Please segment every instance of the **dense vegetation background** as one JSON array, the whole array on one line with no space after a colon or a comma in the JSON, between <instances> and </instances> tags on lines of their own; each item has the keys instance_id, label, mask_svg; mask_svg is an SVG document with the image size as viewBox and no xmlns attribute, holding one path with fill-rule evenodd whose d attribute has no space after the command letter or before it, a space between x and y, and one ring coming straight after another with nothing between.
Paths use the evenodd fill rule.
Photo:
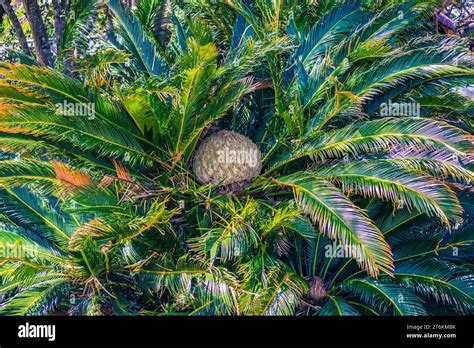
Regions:
<instances>
[{"instance_id":1,"label":"dense vegetation background","mask_svg":"<svg viewBox=\"0 0 474 348\"><path fill-rule=\"evenodd\" d=\"M472 101L473 65L471 49L472 7L462 1L191 0L92 1L88 0L0 0L0 181L0 315L68 314L73 315L454 315L474 313L474 213L472 205ZM224 166L215 157L215 150L250 148L258 155L258 167L243 161Z\"/></svg>"}]
</instances>

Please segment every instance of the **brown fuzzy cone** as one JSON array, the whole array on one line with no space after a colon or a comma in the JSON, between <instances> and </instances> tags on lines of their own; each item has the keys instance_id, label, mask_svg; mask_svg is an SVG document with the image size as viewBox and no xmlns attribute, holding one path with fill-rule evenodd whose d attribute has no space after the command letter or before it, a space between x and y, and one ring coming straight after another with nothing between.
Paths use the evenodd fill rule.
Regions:
<instances>
[{"instance_id":1,"label":"brown fuzzy cone","mask_svg":"<svg viewBox=\"0 0 474 348\"><path fill-rule=\"evenodd\" d=\"M261 153L256 145L248 138L238 133L230 131L222 130L211 135L204 139L197 150L193 162L193 170L197 178L198 182L204 185L210 183L223 186L251 180L260 174L261 166Z\"/></svg>"},{"instance_id":2,"label":"brown fuzzy cone","mask_svg":"<svg viewBox=\"0 0 474 348\"><path fill-rule=\"evenodd\" d=\"M322 279L318 277L313 277L310 281L310 287L309 294L308 294L310 298L316 301L318 301L322 299L326 296L326 292L325 285Z\"/></svg>"}]
</instances>

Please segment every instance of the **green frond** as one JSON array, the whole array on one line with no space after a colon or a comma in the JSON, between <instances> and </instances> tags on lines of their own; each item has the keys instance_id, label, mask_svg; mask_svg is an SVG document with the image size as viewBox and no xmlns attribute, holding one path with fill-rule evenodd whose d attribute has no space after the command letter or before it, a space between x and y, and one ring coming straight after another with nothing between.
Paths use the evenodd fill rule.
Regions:
<instances>
[{"instance_id":1,"label":"green frond","mask_svg":"<svg viewBox=\"0 0 474 348\"><path fill-rule=\"evenodd\" d=\"M84 75L85 83L90 86L95 86L98 88L102 87L107 82L110 77L112 67L118 64L126 64L130 55L123 51L112 48L105 48L107 49L100 50L91 55L89 55L80 68L79 73Z\"/></svg>"},{"instance_id":2,"label":"green frond","mask_svg":"<svg viewBox=\"0 0 474 348\"><path fill-rule=\"evenodd\" d=\"M84 41L83 34L88 31L84 28L90 19L91 14L93 13L97 6L97 2L90 0L71 0L71 11L66 21L64 31L61 40L61 51L62 59L67 54L67 50L73 49L74 44Z\"/></svg>"},{"instance_id":3,"label":"green frond","mask_svg":"<svg viewBox=\"0 0 474 348\"><path fill-rule=\"evenodd\" d=\"M280 277L275 279L273 284L270 285L267 291L265 291L261 299L257 300L260 302L260 308L257 306L256 308L258 315L265 315L269 316L282 315L292 315L294 312L297 305L298 305L303 294L307 289L306 282L300 277L293 273L282 273Z\"/></svg>"},{"instance_id":4,"label":"green frond","mask_svg":"<svg viewBox=\"0 0 474 348\"><path fill-rule=\"evenodd\" d=\"M17 134L30 135L32 139L37 136L43 137L49 140L67 143L78 150L93 151L96 157L108 157L117 156L134 164L142 164L150 166L161 161L158 157L144 151L142 146L135 138L125 131L96 119L90 120L84 117L74 117L74 122L71 122L68 117L57 115L53 109L44 107L21 106L0 110L1 117L0 122L0 127L3 132Z\"/></svg>"},{"instance_id":5,"label":"green frond","mask_svg":"<svg viewBox=\"0 0 474 348\"><path fill-rule=\"evenodd\" d=\"M136 8L134 12L135 16L140 22L143 28L159 50L164 59L166 59L166 45L168 37L170 33L168 32L169 28L168 19L169 15L167 7L167 1L161 0L139 0L136 4Z\"/></svg>"},{"instance_id":6,"label":"green frond","mask_svg":"<svg viewBox=\"0 0 474 348\"><path fill-rule=\"evenodd\" d=\"M107 4L118 23L126 49L131 52L136 63L138 70L143 72L149 76L156 75L162 76L165 75L166 69L166 63L150 40L140 22L128 8L119 0L107 0Z\"/></svg>"},{"instance_id":7,"label":"green frond","mask_svg":"<svg viewBox=\"0 0 474 348\"><path fill-rule=\"evenodd\" d=\"M255 36L255 32L251 26L242 15L238 14L236 17L235 23L233 29L231 45L231 49L235 50L245 43L246 40Z\"/></svg>"},{"instance_id":8,"label":"green frond","mask_svg":"<svg viewBox=\"0 0 474 348\"><path fill-rule=\"evenodd\" d=\"M437 178L439 180L458 183L468 186L474 182L474 174L469 170L463 167L471 160L467 157L460 157L453 155L444 153L443 151L436 152L430 151L425 151L404 150L400 151L394 151L386 161L394 165L408 169L418 173L425 173Z\"/></svg>"},{"instance_id":9,"label":"green frond","mask_svg":"<svg viewBox=\"0 0 474 348\"><path fill-rule=\"evenodd\" d=\"M60 184L60 181L56 179L56 176L53 167L47 162L28 159L15 159L9 160L0 161L0 186L7 187L15 187L22 186L29 183L33 184L37 182L44 185L48 184L51 185Z\"/></svg>"},{"instance_id":10,"label":"green frond","mask_svg":"<svg viewBox=\"0 0 474 348\"><path fill-rule=\"evenodd\" d=\"M328 47L333 45L339 42L348 35L353 27L359 23L362 13L359 1L353 1L336 7L312 27L307 34L298 48L295 53L295 57L303 62L304 66L311 70L312 63L319 57L325 54Z\"/></svg>"},{"instance_id":11,"label":"green frond","mask_svg":"<svg viewBox=\"0 0 474 348\"><path fill-rule=\"evenodd\" d=\"M411 292L400 286L387 281L381 281L370 279L355 279L346 281L341 284L342 289L349 291L357 295L367 304L382 314L389 314L403 316L413 316L428 315L422 304L421 300Z\"/></svg>"},{"instance_id":12,"label":"green frond","mask_svg":"<svg viewBox=\"0 0 474 348\"><path fill-rule=\"evenodd\" d=\"M386 118L378 120L358 122L340 129L328 132L324 134L317 133L296 149L284 153L274 165L272 171L302 157L309 156L316 161L323 161L333 158L342 158L348 155L356 157L364 154L383 153L398 147L408 149L414 149L430 151L441 151L462 157L465 156L465 152L472 153L471 135L445 122L414 118Z\"/></svg>"},{"instance_id":13,"label":"green frond","mask_svg":"<svg viewBox=\"0 0 474 348\"><path fill-rule=\"evenodd\" d=\"M170 108L162 99L168 97L165 90L163 98L156 97L148 91L139 89L121 97L124 107L144 136L146 136L151 140L156 142L159 140L166 145L161 148L169 148L170 146L167 141L165 143L165 137L168 130L168 125L169 121L168 114L170 112Z\"/></svg>"},{"instance_id":14,"label":"green frond","mask_svg":"<svg viewBox=\"0 0 474 348\"><path fill-rule=\"evenodd\" d=\"M0 306L0 313L3 315L15 315L19 316L28 315L44 315L50 313L55 307L65 290L64 284L68 281L64 278L59 278L37 283L37 284L20 292Z\"/></svg>"},{"instance_id":15,"label":"green frond","mask_svg":"<svg viewBox=\"0 0 474 348\"><path fill-rule=\"evenodd\" d=\"M403 262L397 265L394 274L396 281L409 286L421 295L425 295L432 298L437 302L445 305L454 306L461 311L466 311L469 313L474 310L474 276L467 274L463 274L462 270L454 265L444 260L432 259L424 259L416 262Z\"/></svg>"},{"instance_id":16,"label":"green frond","mask_svg":"<svg viewBox=\"0 0 474 348\"><path fill-rule=\"evenodd\" d=\"M347 81L346 87L359 97L363 101L371 100L377 94L388 91L402 84L406 85L410 81L414 80L427 81L453 76L458 76L473 75L473 70L466 67L455 65L451 62L463 56L465 52L457 53L457 57L450 52L441 51L438 45L430 49L424 48L392 55L388 58L380 62L380 64L369 71L365 70L362 74L354 74L351 80Z\"/></svg>"},{"instance_id":17,"label":"green frond","mask_svg":"<svg viewBox=\"0 0 474 348\"><path fill-rule=\"evenodd\" d=\"M419 212L410 211L405 207L403 208L399 206L396 212L394 212L394 207L380 200L382 210L379 215L373 217L374 221L387 238L390 238L391 232L397 232L399 228L402 229L408 229L410 224L414 224L420 226L422 229L427 227L427 224L431 225L437 222L427 216Z\"/></svg>"},{"instance_id":18,"label":"green frond","mask_svg":"<svg viewBox=\"0 0 474 348\"><path fill-rule=\"evenodd\" d=\"M181 296L181 301L188 306L193 306L196 296L200 299L197 301L201 304L214 301L224 306L215 308L221 314L227 314L236 309L237 305L235 301L236 291L238 284L234 276L222 268L209 266L200 261L183 256L175 262L163 260L152 267L147 267L139 271L139 275L144 286L159 293L169 292L175 296Z\"/></svg>"},{"instance_id":19,"label":"green frond","mask_svg":"<svg viewBox=\"0 0 474 348\"><path fill-rule=\"evenodd\" d=\"M299 174L277 179L278 184L287 186L292 188L297 202L303 211L310 216L313 222L319 224L319 230L333 240L337 240L369 275L377 277L380 272L391 274L393 267L392 253L381 232L366 215L363 211L354 204L329 182L306 173L297 173Z\"/></svg>"},{"instance_id":20,"label":"green frond","mask_svg":"<svg viewBox=\"0 0 474 348\"><path fill-rule=\"evenodd\" d=\"M42 239L30 232L26 232L17 227L2 222L0 226L0 247L2 251L1 253L0 262L7 264L9 262L13 262L15 270L18 267L17 262L26 262L24 263L31 266L38 265L37 271L42 269L42 266L49 264L61 265L66 262L64 255L56 246L46 240ZM2 270L0 275L4 275L5 270Z\"/></svg>"},{"instance_id":21,"label":"green frond","mask_svg":"<svg viewBox=\"0 0 474 348\"><path fill-rule=\"evenodd\" d=\"M425 213L429 216L436 216L444 223L449 225L451 221L459 220L462 209L456 196L448 186L426 175L414 173L386 161L379 161L375 160L367 162L357 162L346 165L337 165L316 170L315 175L323 179L332 181L337 184L341 185L343 192L350 194L360 194L366 197L375 197L393 202L395 206L406 205L409 210L414 210Z\"/></svg>"},{"instance_id":22,"label":"green frond","mask_svg":"<svg viewBox=\"0 0 474 348\"><path fill-rule=\"evenodd\" d=\"M51 109L59 110L59 105L66 103L84 104L88 106L92 104L94 109L88 109L93 112L91 115L87 114L88 118L93 119L97 118L125 132L133 134L137 134L137 130L130 118L123 114L121 108L108 97L100 94L97 90L86 87L78 80L74 79L54 70L24 65L14 65L1 63L0 68L0 73L5 74L5 80L12 84L19 84L35 90L41 95L48 99Z\"/></svg>"},{"instance_id":23,"label":"green frond","mask_svg":"<svg viewBox=\"0 0 474 348\"><path fill-rule=\"evenodd\" d=\"M17 103L21 103L38 104L43 105L44 101L41 95L32 90L17 85L5 84L0 83L0 102L4 102L16 104Z\"/></svg>"},{"instance_id":24,"label":"green frond","mask_svg":"<svg viewBox=\"0 0 474 348\"><path fill-rule=\"evenodd\" d=\"M328 296L328 300L321 309L318 314L320 316L358 316L360 315L359 311L355 308L343 298L336 296Z\"/></svg>"},{"instance_id":25,"label":"green frond","mask_svg":"<svg viewBox=\"0 0 474 348\"><path fill-rule=\"evenodd\" d=\"M15 223L27 230L34 231L44 238L62 246L66 244L77 225L73 218L58 209L54 204L56 202L51 202L45 197L26 188L8 188L0 191L0 211Z\"/></svg>"},{"instance_id":26,"label":"green frond","mask_svg":"<svg viewBox=\"0 0 474 348\"><path fill-rule=\"evenodd\" d=\"M207 229L201 236L191 239L190 247L196 252L203 257L209 257L211 264L217 261L224 262L240 257L244 255L257 246L260 238L254 226L254 221L258 206L255 201L246 201L246 205L241 209L230 206L231 215L228 217L222 217L217 220L214 226Z\"/></svg>"},{"instance_id":27,"label":"green frond","mask_svg":"<svg viewBox=\"0 0 474 348\"><path fill-rule=\"evenodd\" d=\"M240 297L239 306L243 315L264 315L268 316L283 315L294 315L296 308L300 302L301 298L308 288L306 281L296 274L287 269L279 263L274 262L273 265L268 264L264 275L263 282L254 274L249 273L249 278L245 280L242 286L245 291Z\"/></svg>"},{"instance_id":28,"label":"green frond","mask_svg":"<svg viewBox=\"0 0 474 348\"><path fill-rule=\"evenodd\" d=\"M290 229L295 228L295 223L301 219L301 214L298 209L289 205L278 208L272 211L272 217L262 222L262 226L263 228L261 234L263 238L272 232L280 231L286 229Z\"/></svg>"},{"instance_id":29,"label":"green frond","mask_svg":"<svg viewBox=\"0 0 474 348\"><path fill-rule=\"evenodd\" d=\"M200 112L198 117L195 116L195 118L192 122L192 129L195 130L186 137L184 149L185 153L185 158L189 159L195 149L195 147L206 126L221 118L239 102L243 96L253 91L253 88L251 84L252 80L250 78L245 80L238 80L234 82L230 82L220 87L216 95L209 99L208 104L203 107Z\"/></svg>"},{"instance_id":30,"label":"green frond","mask_svg":"<svg viewBox=\"0 0 474 348\"><path fill-rule=\"evenodd\" d=\"M181 64L183 68L183 77L181 83L181 92L179 98L174 125L176 143L175 145L176 153L183 148L182 144L187 132L194 130L191 124L196 122L198 118L195 116L200 114L200 110L204 107L205 98L210 92L212 79L216 73L217 65L217 48L212 44L208 44L202 47L197 41L188 41L189 52L183 56Z\"/></svg>"}]
</instances>

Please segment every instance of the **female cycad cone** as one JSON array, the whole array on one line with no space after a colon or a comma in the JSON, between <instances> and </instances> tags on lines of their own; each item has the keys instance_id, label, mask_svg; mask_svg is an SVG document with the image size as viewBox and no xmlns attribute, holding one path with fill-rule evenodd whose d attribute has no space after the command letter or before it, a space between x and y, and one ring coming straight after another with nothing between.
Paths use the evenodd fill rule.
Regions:
<instances>
[{"instance_id":1,"label":"female cycad cone","mask_svg":"<svg viewBox=\"0 0 474 348\"><path fill-rule=\"evenodd\" d=\"M199 183L204 184L229 185L249 181L256 177L260 173L261 167L261 153L256 145L248 138L238 133L230 131L222 130L211 135L204 139L195 154L193 164L193 170Z\"/></svg>"}]
</instances>

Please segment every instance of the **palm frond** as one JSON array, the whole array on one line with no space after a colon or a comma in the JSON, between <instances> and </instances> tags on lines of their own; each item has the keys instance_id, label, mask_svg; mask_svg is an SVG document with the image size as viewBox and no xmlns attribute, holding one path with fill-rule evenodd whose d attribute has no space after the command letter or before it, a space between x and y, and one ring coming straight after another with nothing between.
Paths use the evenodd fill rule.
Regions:
<instances>
[{"instance_id":1,"label":"palm frond","mask_svg":"<svg viewBox=\"0 0 474 348\"><path fill-rule=\"evenodd\" d=\"M341 286L344 290L350 291L359 296L366 303L378 311L382 314L389 314L405 316L405 315L412 316L428 315L422 304L421 300L411 292L396 284L370 279L353 279L342 283Z\"/></svg>"},{"instance_id":2,"label":"palm frond","mask_svg":"<svg viewBox=\"0 0 474 348\"><path fill-rule=\"evenodd\" d=\"M473 172L464 167L470 163L470 157L460 157L447 154L442 151L437 152L429 151L403 150L400 151L393 151L390 155L390 159L384 160L390 163L419 173L425 173L444 181L457 183L465 185L470 185L474 180Z\"/></svg>"},{"instance_id":3,"label":"palm frond","mask_svg":"<svg viewBox=\"0 0 474 348\"><path fill-rule=\"evenodd\" d=\"M340 129L328 132L323 135L317 133L305 143L297 148L283 153L273 166L272 171L302 157L310 156L316 161L323 161L333 158L341 158L347 155L356 157L366 154L387 152L396 147L431 151L435 150L463 157L466 152L472 153L471 135L444 122L427 119L403 118L385 118L379 120L358 122Z\"/></svg>"},{"instance_id":4,"label":"palm frond","mask_svg":"<svg viewBox=\"0 0 474 348\"><path fill-rule=\"evenodd\" d=\"M298 304L299 304L303 294L307 291L308 287L306 281L286 268L275 260L270 261L268 255L263 255L252 260L247 264L243 265L241 271L245 271L246 277L242 285L245 291L240 297L239 307L244 315L293 315ZM254 268L258 266L258 271L253 273Z\"/></svg>"},{"instance_id":5,"label":"palm frond","mask_svg":"<svg viewBox=\"0 0 474 348\"><path fill-rule=\"evenodd\" d=\"M228 217L221 217L216 223L216 225L211 227L199 237L191 239L190 247L196 252L203 257L209 257L211 264L217 261L224 262L234 259L245 254L258 245L259 236L253 225L253 221L257 210L257 205L255 201L248 201L245 206L240 209L233 206L231 202L229 207L232 215Z\"/></svg>"},{"instance_id":6,"label":"palm frond","mask_svg":"<svg viewBox=\"0 0 474 348\"><path fill-rule=\"evenodd\" d=\"M347 165L339 165L317 170L315 174L323 179L330 180L341 185L343 191L349 194L361 194L365 196L376 197L391 201L397 205L406 205L409 210L414 210L425 213L429 216L436 216L444 223L449 225L450 221L459 220L462 209L456 196L449 187L428 176L413 173L385 161L375 161L368 162L358 162Z\"/></svg>"},{"instance_id":7,"label":"palm frond","mask_svg":"<svg viewBox=\"0 0 474 348\"><path fill-rule=\"evenodd\" d=\"M343 298L336 296L329 296L328 300L318 313L319 316L358 316L360 315L359 311L355 308Z\"/></svg>"},{"instance_id":8,"label":"palm frond","mask_svg":"<svg viewBox=\"0 0 474 348\"><path fill-rule=\"evenodd\" d=\"M293 189L296 200L304 212L310 216L313 222L319 224L319 230L333 240L337 240L367 273L376 278L380 272L391 274L393 267L393 261L391 251L381 232L366 215L363 211L346 198L340 191L327 181L302 173L277 179L277 184L288 186Z\"/></svg>"},{"instance_id":9,"label":"palm frond","mask_svg":"<svg viewBox=\"0 0 474 348\"><path fill-rule=\"evenodd\" d=\"M224 269L215 267L209 267L200 261L183 257L174 262L164 262L158 263L153 267L147 267L139 271L141 280L145 286L159 293L168 292L176 296L180 296L187 306L193 305L196 297L199 297L199 303L219 302L224 305L218 313L223 314L229 313L238 306L235 301L235 292L238 285L234 276L229 273Z\"/></svg>"},{"instance_id":10,"label":"palm frond","mask_svg":"<svg viewBox=\"0 0 474 348\"><path fill-rule=\"evenodd\" d=\"M156 48L150 40L140 23L130 10L119 0L108 0L107 4L118 23L121 30L121 35L124 40L124 45L133 55L139 70L150 76L155 75L164 75L166 71L166 64L164 60L158 53Z\"/></svg>"},{"instance_id":11,"label":"palm frond","mask_svg":"<svg viewBox=\"0 0 474 348\"><path fill-rule=\"evenodd\" d=\"M451 264L444 260L432 259L424 259L416 262L404 262L398 265L394 273L395 279L399 282L407 285L414 289L421 295L425 295L431 297L437 302L447 305L453 305L461 311L473 312L474 306L474 277L464 272L453 264Z\"/></svg>"},{"instance_id":12,"label":"palm frond","mask_svg":"<svg viewBox=\"0 0 474 348\"><path fill-rule=\"evenodd\" d=\"M67 244L71 234L77 225L73 218L67 214L54 207L53 203L40 195L25 188L5 188L0 196L0 211L20 226L28 230L35 231L45 238L59 245Z\"/></svg>"},{"instance_id":13,"label":"palm frond","mask_svg":"<svg viewBox=\"0 0 474 348\"><path fill-rule=\"evenodd\" d=\"M295 57L303 62L306 67L310 68L315 59L325 54L328 47L338 42L348 34L351 30L361 19L360 3L355 1L350 3L344 4L336 7L311 28L295 53Z\"/></svg>"},{"instance_id":14,"label":"palm frond","mask_svg":"<svg viewBox=\"0 0 474 348\"><path fill-rule=\"evenodd\" d=\"M63 278L58 278L38 283L31 287L20 292L0 306L0 312L5 315L44 315L49 313L54 309L65 290L64 289L64 285L68 280Z\"/></svg>"}]
</instances>

